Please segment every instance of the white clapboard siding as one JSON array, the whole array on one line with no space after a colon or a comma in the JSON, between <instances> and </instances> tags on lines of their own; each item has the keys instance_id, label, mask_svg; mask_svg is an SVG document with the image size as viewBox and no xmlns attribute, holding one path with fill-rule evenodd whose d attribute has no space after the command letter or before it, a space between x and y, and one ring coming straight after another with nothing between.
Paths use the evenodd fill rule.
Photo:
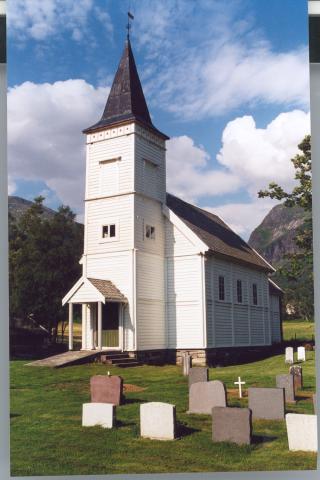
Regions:
<instances>
[{"instance_id":1,"label":"white clapboard siding","mask_svg":"<svg viewBox=\"0 0 320 480\"><path fill-rule=\"evenodd\" d=\"M164 257L160 256L138 251L136 260L137 270L137 325L138 349L145 349L166 348L165 301L164 303L165 291Z\"/></svg>"},{"instance_id":2,"label":"white clapboard siding","mask_svg":"<svg viewBox=\"0 0 320 480\"><path fill-rule=\"evenodd\" d=\"M279 297L275 295L270 295L270 306L271 328L271 337L272 343L277 343L281 341L281 328L280 321L281 323L280 310L280 304Z\"/></svg>"},{"instance_id":3,"label":"white clapboard siding","mask_svg":"<svg viewBox=\"0 0 320 480\"><path fill-rule=\"evenodd\" d=\"M91 198L134 190L134 140L133 135L123 135L122 129L120 133L116 134L112 137L90 143L87 147L87 181L86 198ZM121 129L114 129L116 133ZM106 132L110 132L109 128Z\"/></svg>"},{"instance_id":4,"label":"white clapboard siding","mask_svg":"<svg viewBox=\"0 0 320 480\"><path fill-rule=\"evenodd\" d=\"M266 274L252 268L212 257L208 257L205 266L206 283L207 331L208 347L216 347L262 345L271 345L271 337L268 288L268 279ZM219 300L219 276L223 276L225 280L225 300ZM237 279L242 281L242 302L238 303L237 292ZM253 286L254 282L257 286L258 306L253 306Z\"/></svg>"},{"instance_id":5,"label":"white clapboard siding","mask_svg":"<svg viewBox=\"0 0 320 480\"><path fill-rule=\"evenodd\" d=\"M75 293L72 297L72 303L85 303L101 301L101 295L97 290L91 283L86 281L80 287Z\"/></svg>"},{"instance_id":6,"label":"white clapboard siding","mask_svg":"<svg viewBox=\"0 0 320 480\"><path fill-rule=\"evenodd\" d=\"M199 252L199 246L197 246L189 239L186 236L181 230L166 218L165 219L165 236L166 240L165 245L165 255L168 257L177 256L194 255Z\"/></svg>"},{"instance_id":7,"label":"white clapboard siding","mask_svg":"<svg viewBox=\"0 0 320 480\"><path fill-rule=\"evenodd\" d=\"M162 207L160 202L139 195L135 195L134 211L135 213L135 247L139 250L144 252L156 254L164 256L165 233L164 232L164 216L162 212ZM155 239L146 238L145 233L146 224L155 227Z\"/></svg>"},{"instance_id":8,"label":"white clapboard siding","mask_svg":"<svg viewBox=\"0 0 320 480\"><path fill-rule=\"evenodd\" d=\"M126 251L119 253L111 253L107 255L88 255L87 260L87 276L88 278L92 277L112 281L114 284L128 300L128 305L124 311L124 350L132 350L134 347L134 330L135 326L133 304L133 251Z\"/></svg>"},{"instance_id":9,"label":"white clapboard siding","mask_svg":"<svg viewBox=\"0 0 320 480\"><path fill-rule=\"evenodd\" d=\"M201 258L200 255L184 257L171 257L167 258L166 278L167 292L167 314L168 344L169 348L204 348L202 296Z\"/></svg>"},{"instance_id":10,"label":"white clapboard siding","mask_svg":"<svg viewBox=\"0 0 320 480\"><path fill-rule=\"evenodd\" d=\"M87 202L86 219L86 254L92 254L112 252L133 248L133 211L134 195L125 195L121 196L100 199ZM106 240L102 238L102 226L111 224L112 223L116 224L117 235L115 239Z\"/></svg>"},{"instance_id":11,"label":"white clapboard siding","mask_svg":"<svg viewBox=\"0 0 320 480\"><path fill-rule=\"evenodd\" d=\"M135 189L137 193L141 193L147 196L165 203L166 187L165 160L165 155L164 142L158 139L156 144L148 132L141 127L135 130L142 133L141 134L137 133L135 136Z\"/></svg>"}]
</instances>

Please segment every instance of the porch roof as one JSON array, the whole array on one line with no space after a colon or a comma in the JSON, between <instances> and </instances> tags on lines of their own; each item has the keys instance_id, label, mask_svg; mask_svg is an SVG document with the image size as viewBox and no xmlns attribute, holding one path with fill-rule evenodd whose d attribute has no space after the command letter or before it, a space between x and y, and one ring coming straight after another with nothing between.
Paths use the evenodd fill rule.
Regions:
<instances>
[{"instance_id":1,"label":"porch roof","mask_svg":"<svg viewBox=\"0 0 320 480\"><path fill-rule=\"evenodd\" d=\"M109 280L81 277L65 296L62 301L63 306L67 303L82 303L103 302L110 301L123 303L127 303L127 299L115 285Z\"/></svg>"},{"instance_id":2,"label":"porch roof","mask_svg":"<svg viewBox=\"0 0 320 480\"><path fill-rule=\"evenodd\" d=\"M104 296L107 301L109 301L127 302L126 298L121 292L111 281L107 280L96 279L92 278L88 278L88 279L97 290Z\"/></svg>"}]
</instances>

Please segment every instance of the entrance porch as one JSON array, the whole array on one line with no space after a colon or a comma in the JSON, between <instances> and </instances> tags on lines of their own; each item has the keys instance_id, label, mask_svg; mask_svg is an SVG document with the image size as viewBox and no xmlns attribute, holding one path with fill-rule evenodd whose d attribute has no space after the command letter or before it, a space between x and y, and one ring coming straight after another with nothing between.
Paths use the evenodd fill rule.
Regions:
<instances>
[{"instance_id":1,"label":"entrance porch","mask_svg":"<svg viewBox=\"0 0 320 480\"><path fill-rule=\"evenodd\" d=\"M127 306L127 301L123 294L119 291L111 281L96 279L81 278L68 293L63 300L63 305L68 303L69 311L69 351L74 349L73 336L74 304L82 304L82 346L81 350L107 350L124 351L124 311Z\"/></svg>"}]
</instances>

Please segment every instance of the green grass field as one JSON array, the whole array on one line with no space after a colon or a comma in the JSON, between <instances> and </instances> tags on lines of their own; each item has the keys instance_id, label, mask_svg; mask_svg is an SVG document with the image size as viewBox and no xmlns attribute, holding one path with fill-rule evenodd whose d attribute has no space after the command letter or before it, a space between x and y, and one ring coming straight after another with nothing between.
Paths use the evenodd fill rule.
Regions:
<instances>
[{"instance_id":1,"label":"green grass field","mask_svg":"<svg viewBox=\"0 0 320 480\"><path fill-rule=\"evenodd\" d=\"M311 322L307 322L302 320L292 320L288 321L283 321L283 336L285 341L290 341L295 339L302 341L311 341L315 334L315 324Z\"/></svg>"},{"instance_id":2,"label":"green grass field","mask_svg":"<svg viewBox=\"0 0 320 480\"><path fill-rule=\"evenodd\" d=\"M211 440L211 417L201 415L187 415L188 397L187 380L181 374L181 368L174 366L157 367L149 366L136 367L124 370L97 364L90 364L59 369L25 366L23 361L11 361L11 449L12 475L50 475L188 472L316 469L316 454L288 451L285 423L281 421L255 421L253 425L254 441L252 445L240 447L232 444L214 444ZM99 427L81 428L81 417L82 403L89 402L89 379L93 374L105 374L108 368L114 374L122 375L125 384L135 385L126 394L126 403L117 408L118 427L110 431ZM226 383L228 390L228 401L231 406L247 406L247 399L238 400L234 384L239 374L247 382L246 386L275 386L275 375L289 371L283 355L250 364L210 369L210 379L221 379ZM149 401L161 401L176 404L180 438L176 441L162 442L139 438L139 403ZM315 375L314 352L307 352L307 360L303 367L305 388L300 392L297 404L288 408L289 412L313 413L311 395L315 390Z\"/></svg>"}]
</instances>

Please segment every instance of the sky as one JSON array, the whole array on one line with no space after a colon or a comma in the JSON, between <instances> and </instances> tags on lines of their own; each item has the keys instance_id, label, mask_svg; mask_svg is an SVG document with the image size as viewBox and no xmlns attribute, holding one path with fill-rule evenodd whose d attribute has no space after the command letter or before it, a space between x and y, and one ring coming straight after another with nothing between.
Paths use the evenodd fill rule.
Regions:
<instances>
[{"instance_id":1,"label":"sky","mask_svg":"<svg viewBox=\"0 0 320 480\"><path fill-rule=\"evenodd\" d=\"M69 205L77 214L79 220L83 219L85 174L85 138L81 131L100 119L125 42L127 15L129 7L135 18L131 30L131 41L141 81L154 125L171 138L167 143L167 191L219 215L238 233L246 239L276 202L269 199L259 199L257 193L275 180L289 191L294 185L294 170L290 159L298 153L297 145L310 130L307 2L302 0L169 0L11 0L8 4L8 143L9 193L30 199L42 194L48 207L55 208L62 204Z\"/></svg>"}]
</instances>

